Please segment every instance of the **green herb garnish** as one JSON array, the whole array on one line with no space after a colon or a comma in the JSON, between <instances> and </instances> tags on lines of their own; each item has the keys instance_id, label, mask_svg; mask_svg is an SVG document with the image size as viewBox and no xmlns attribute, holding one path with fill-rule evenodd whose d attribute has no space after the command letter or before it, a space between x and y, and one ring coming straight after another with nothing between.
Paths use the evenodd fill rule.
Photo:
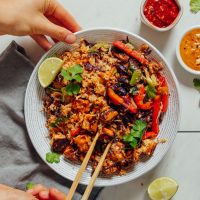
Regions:
<instances>
[{"instance_id":1,"label":"green herb garnish","mask_svg":"<svg viewBox=\"0 0 200 200\"><path fill-rule=\"evenodd\" d=\"M80 83L82 80L82 78L80 74L84 73L83 72L83 67L81 65L77 64L72 67L70 67L66 70L62 69L61 71L61 75L65 78L63 79L66 80L70 81L75 80Z\"/></svg>"},{"instance_id":2,"label":"green herb garnish","mask_svg":"<svg viewBox=\"0 0 200 200\"><path fill-rule=\"evenodd\" d=\"M157 90L156 91L155 87L150 84L149 83L146 87L147 97L150 98L155 98Z\"/></svg>"},{"instance_id":3,"label":"green herb garnish","mask_svg":"<svg viewBox=\"0 0 200 200\"><path fill-rule=\"evenodd\" d=\"M136 120L134 125L133 126L129 135L124 135L123 137L123 141L129 143L129 144L132 148L136 148L141 140L145 130L147 126L147 123L141 120Z\"/></svg>"},{"instance_id":4,"label":"green herb garnish","mask_svg":"<svg viewBox=\"0 0 200 200\"><path fill-rule=\"evenodd\" d=\"M134 71L131 78L130 83L133 87L140 79L141 75L142 75L141 70L138 69Z\"/></svg>"},{"instance_id":5,"label":"green herb garnish","mask_svg":"<svg viewBox=\"0 0 200 200\"><path fill-rule=\"evenodd\" d=\"M29 190L33 188L35 184L30 182L29 181L26 185L26 190Z\"/></svg>"},{"instance_id":6,"label":"green herb garnish","mask_svg":"<svg viewBox=\"0 0 200 200\"><path fill-rule=\"evenodd\" d=\"M50 127L57 127L58 123L63 121L63 118L62 117L58 117L55 121L56 122L52 122L50 125Z\"/></svg>"},{"instance_id":7,"label":"green herb garnish","mask_svg":"<svg viewBox=\"0 0 200 200\"><path fill-rule=\"evenodd\" d=\"M63 100L64 102L65 91L66 93L66 94L71 96L79 93L80 92L80 88L81 88L80 84L77 84L80 83L81 83L82 79L81 75L83 72L84 71L82 66L78 64L77 64L72 67L70 67L66 70L62 69L61 72L61 74L64 78L64 80L67 80L71 82L65 87L61 89L63 96ZM75 83L77 82L73 82L76 81L79 83Z\"/></svg>"},{"instance_id":8,"label":"green herb garnish","mask_svg":"<svg viewBox=\"0 0 200 200\"><path fill-rule=\"evenodd\" d=\"M194 86L200 93L200 79L195 78L193 81Z\"/></svg>"},{"instance_id":9,"label":"green herb garnish","mask_svg":"<svg viewBox=\"0 0 200 200\"><path fill-rule=\"evenodd\" d=\"M81 86L79 84L73 83L69 83L65 88L66 93L71 96L79 93Z\"/></svg>"},{"instance_id":10,"label":"green herb garnish","mask_svg":"<svg viewBox=\"0 0 200 200\"><path fill-rule=\"evenodd\" d=\"M196 13L200 11L200 0L190 0L190 8L191 12Z\"/></svg>"},{"instance_id":11,"label":"green herb garnish","mask_svg":"<svg viewBox=\"0 0 200 200\"><path fill-rule=\"evenodd\" d=\"M54 152L50 152L46 154L46 160L47 162L52 164L53 163L59 163L60 161L60 154L58 154Z\"/></svg>"},{"instance_id":12,"label":"green herb garnish","mask_svg":"<svg viewBox=\"0 0 200 200\"><path fill-rule=\"evenodd\" d=\"M60 92L60 90L58 89L56 89L52 87L49 86L46 88L56 92Z\"/></svg>"}]
</instances>

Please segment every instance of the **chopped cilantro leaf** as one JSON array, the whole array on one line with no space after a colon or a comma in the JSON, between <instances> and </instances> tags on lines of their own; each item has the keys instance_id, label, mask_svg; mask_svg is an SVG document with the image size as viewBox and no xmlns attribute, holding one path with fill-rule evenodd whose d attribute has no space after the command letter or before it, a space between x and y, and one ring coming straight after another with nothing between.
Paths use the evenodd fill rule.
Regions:
<instances>
[{"instance_id":1,"label":"chopped cilantro leaf","mask_svg":"<svg viewBox=\"0 0 200 200\"><path fill-rule=\"evenodd\" d=\"M80 74L84 73L83 72L83 67L81 65L77 64L72 67L70 67L66 70L62 69L61 72L61 74L64 78L64 80L73 81L71 80L76 80L77 82L81 82L82 80L82 78Z\"/></svg>"},{"instance_id":2,"label":"chopped cilantro leaf","mask_svg":"<svg viewBox=\"0 0 200 200\"><path fill-rule=\"evenodd\" d=\"M54 153L55 152L50 152L46 154L46 160L47 162L52 164L53 163L59 163L60 161L60 154Z\"/></svg>"},{"instance_id":3,"label":"chopped cilantro leaf","mask_svg":"<svg viewBox=\"0 0 200 200\"><path fill-rule=\"evenodd\" d=\"M26 185L26 190L29 190L33 188L35 184L30 182L29 181Z\"/></svg>"},{"instance_id":4,"label":"chopped cilantro leaf","mask_svg":"<svg viewBox=\"0 0 200 200\"><path fill-rule=\"evenodd\" d=\"M130 143L129 144L132 148L136 148L141 140L145 130L147 126L147 123L141 120L136 120L134 125L133 126L129 135L124 135L123 138L124 142Z\"/></svg>"},{"instance_id":5,"label":"chopped cilantro leaf","mask_svg":"<svg viewBox=\"0 0 200 200\"><path fill-rule=\"evenodd\" d=\"M200 11L200 0L190 0L190 6L191 12L196 13Z\"/></svg>"},{"instance_id":6,"label":"chopped cilantro leaf","mask_svg":"<svg viewBox=\"0 0 200 200\"><path fill-rule=\"evenodd\" d=\"M71 96L79 93L81 86L79 84L73 83L69 83L65 88L67 94Z\"/></svg>"},{"instance_id":7,"label":"chopped cilantro leaf","mask_svg":"<svg viewBox=\"0 0 200 200\"><path fill-rule=\"evenodd\" d=\"M200 93L200 79L195 78L193 81L194 86Z\"/></svg>"}]
</instances>

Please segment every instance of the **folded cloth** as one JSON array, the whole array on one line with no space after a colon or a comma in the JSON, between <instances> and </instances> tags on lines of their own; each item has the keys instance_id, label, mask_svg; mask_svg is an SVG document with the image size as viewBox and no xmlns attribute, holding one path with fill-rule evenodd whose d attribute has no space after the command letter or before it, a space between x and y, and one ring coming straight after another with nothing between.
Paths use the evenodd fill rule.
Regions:
<instances>
[{"instance_id":1,"label":"folded cloth","mask_svg":"<svg viewBox=\"0 0 200 200\"><path fill-rule=\"evenodd\" d=\"M23 110L24 96L28 80L33 69L34 65L27 56L24 49L15 42L13 41L0 56L0 153L1 157L0 168L0 183L12 186L13 187L24 190L26 183L30 182L43 184L49 187L55 187L63 192L67 193L72 183L72 182L64 178L57 174L44 163L40 158L33 147L28 136L25 123ZM80 184L74 197L74 200L80 199L86 187ZM95 200L102 188L94 188L90 196L90 200Z\"/></svg>"}]
</instances>

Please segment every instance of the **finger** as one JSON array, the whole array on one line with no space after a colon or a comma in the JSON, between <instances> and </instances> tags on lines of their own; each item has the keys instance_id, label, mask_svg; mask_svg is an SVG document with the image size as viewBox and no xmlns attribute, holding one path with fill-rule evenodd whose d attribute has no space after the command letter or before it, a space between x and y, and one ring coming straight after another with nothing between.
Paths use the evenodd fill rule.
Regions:
<instances>
[{"instance_id":1,"label":"finger","mask_svg":"<svg viewBox=\"0 0 200 200\"><path fill-rule=\"evenodd\" d=\"M53 16L49 16L48 19L50 21L53 23L62 27L64 27L64 25L55 18ZM55 43L59 42L59 41L53 38L51 38Z\"/></svg>"},{"instance_id":2,"label":"finger","mask_svg":"<svg viewBox=\"0 0 200 200\"><path fill-rule=\"evenodd\" d=\"M49 198L49 191L47 190L45 191L41 191L38 196L39 196L39 199L42 200L49 200L50 196Z\"/></svg>"},{"instance_id":3,"label":"finger","mask_svg":"<svg viewBox=\"0 0 200 200\"><path fill-rule=\"evenodd\" d=\"M50 15L51 15L57 19L59 21L68 29L73 32L77 32L77 31L81 30L81 28L72 15L57 1L52 1L52 2L48 8L49 9L45 12L48 13L49 11Z\"/></svg>"},{"instance_id":4,"label":"finger","mask_svg":"<svg viewBox=\"0 0 200 200\"><path fill-rule=\"evenodd\" d=\"M49 21L47 18L40 18L42 19L38 20L37 27L36 31L38 32L37 34L47 35L51 37L60 41L63 41L70 44L74 43L76 40L76 36L70 31Z\"/></svg>"},{"instance_id":5,"label":"finger","mask_svg":"<svg viewBox=\"0 0 200 200\"><path fill-rule=\"evenodd\" d=\"M29 190L27 190L28 193L34 195L34 196L37 195L42 191L46 191L47 189L47 188L40 184L36 184L38 185L33 186L33 188Z\"/></svg>"},{"instance_id":6,"label":"finger","mask_svg":"<svg viewBox=\"0 0 200 200\"><path fill-rule=\"evenodd\" d=\"M52 45L47 39L44 35L33 35L31 36L39 45L40 46L46 51L50 49L52 46Z\"/></svg>"},{"instance_id":7,"label":"finger","mask_svg":"<svg viewBox=\"0 0 200 200\"><path fill-rule=\"evenodd\" d=\"M51 188L49 191L49 196L50 200L66 200L66 195L63 193L54 188Z\"/></svg>"}]
</instances>

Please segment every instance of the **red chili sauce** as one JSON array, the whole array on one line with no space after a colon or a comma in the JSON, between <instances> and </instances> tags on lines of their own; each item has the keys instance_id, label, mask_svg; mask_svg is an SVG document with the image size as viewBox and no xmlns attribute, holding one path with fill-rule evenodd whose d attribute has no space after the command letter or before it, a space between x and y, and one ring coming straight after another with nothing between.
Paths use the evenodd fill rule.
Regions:
<instances>
[{"instance_id":1,"label":"red chili sauce","mask_svg":"<svg viewBox=\"0 0 200 200\"><path fill-rule=\"evenodd\" d=\"M147 19L154 25L160 28L163 28L168 26L173 23L174 19L175 20L179 13L179 8L175 0L147 0L144 7L144 14Z\"/></svg>"}]
</instances>

